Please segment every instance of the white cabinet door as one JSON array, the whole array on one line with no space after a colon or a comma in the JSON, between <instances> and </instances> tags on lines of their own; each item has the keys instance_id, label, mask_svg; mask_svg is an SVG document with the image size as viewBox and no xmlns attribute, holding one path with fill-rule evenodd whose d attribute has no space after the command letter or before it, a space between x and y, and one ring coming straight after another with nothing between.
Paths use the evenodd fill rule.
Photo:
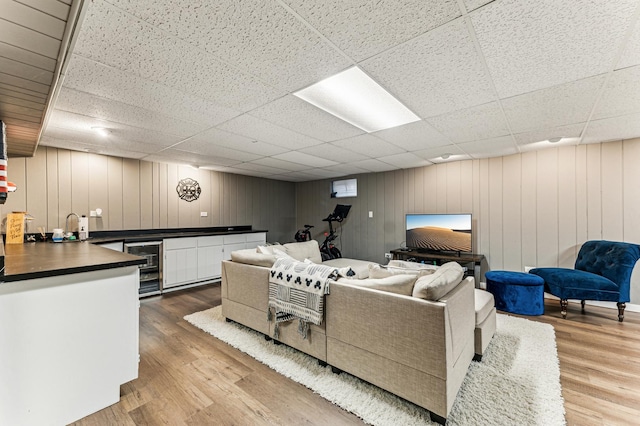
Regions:
<instances>
[{"instance_id":1,"label":"white cabinet door","mask_svg":"<svg viewBox=\"0 0 640 426\"><path fill-rule=\"evenodd\" d=\"M197 267L198 263L197 247L188 248L169 250L165 250L163 270L163 287L167 288L196 281L197 279L198 271Z\"/></svg>"},{"instance_id":2,"label":"white cabinet door","mask_svg":"<svg viewBox=\"0 0 640 426\"><path fill-rule=\"evenodd\" d=\"M252 248L256 247L260 245L265 245L266 243L266 233L262 232L257 233L247 234L246 235L246 248Z\"/></svg>"},{"instance_id":3,"label":"white cabinet door","mask_svg":"<svg viewBox=\"0 0 640 426\"><path fill-rule=\"evenodd\" d=\"M231 258L231 252L237 250L241 250L246 248L246 243L242 242L243 243L225 244L224 247L224 257L223 255L224 260L230 260Z\"/></svg>"},{"instance_id":4,"label":"white cabinet door","mask_svg":"<svg viewBox=\"0 0 640 426\"><path fill-rule=\"evenodd\" d=\"M197 272L197 279L201 280L217 278L221 277L221 263L223 259L223 245L218 245L216 246L210 246L198 247L197 254L198 261Z\"/></svg>"}]
</instances>

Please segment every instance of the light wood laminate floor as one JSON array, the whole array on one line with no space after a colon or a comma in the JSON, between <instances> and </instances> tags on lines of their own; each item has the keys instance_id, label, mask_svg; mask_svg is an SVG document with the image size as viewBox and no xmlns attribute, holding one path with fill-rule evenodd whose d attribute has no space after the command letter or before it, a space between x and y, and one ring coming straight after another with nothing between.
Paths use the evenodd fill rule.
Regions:
<instances>
[{"instance_id":1,"label":"light wood laminate floor","mask_svg":"<svg viewBox=\"0 0 640 426\"><path fill-rule=\"evenodd\" d=\"M220 285L210 285L143 299L140 312L140 362L139 378L121 387L121 402L80 420L76 425L251 425L272 424L295 425L342 425L363 424L358 418L333 405L304 387L282 376L248 356L194 327L182 319L184 315L220 305ZM580 314L580 304L570 304L568 318L561 320L559 302L548 299L544 316L526 318L551 324L555 327L567 421L568 425L623 425L640 424L640 313L627 312L624 323L617 322L617 311L587 306L587 315Z\"/></svg>"}]
</instances>

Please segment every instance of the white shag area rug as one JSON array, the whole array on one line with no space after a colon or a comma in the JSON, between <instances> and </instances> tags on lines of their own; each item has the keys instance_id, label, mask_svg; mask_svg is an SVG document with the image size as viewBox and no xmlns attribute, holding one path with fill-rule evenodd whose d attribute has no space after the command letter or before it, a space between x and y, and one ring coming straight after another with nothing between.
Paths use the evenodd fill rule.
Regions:
<instances>
[{"instance_id":1,"label":"white shag area rug","mask_svg":"<svg viewBox=\"0 0 640 426\"><path fill-rule=\"evenodd\" d=\"M497 314L497 330L481 362L472 362L447 421L447 425L565 425L564 407L561 393L559 363L553 326L507 315ZM188 322L247 354L285 376L307 387L326 399L361 418L364 422L375 425L424 425L437 424L431 422L428 411L379 388L346 373L333 374L329 366L321 368L316 359L284 345L277 345L265 340L262 334L238 324L225 322L220 306L185 316Z\"/></svg>"}]
</instances>

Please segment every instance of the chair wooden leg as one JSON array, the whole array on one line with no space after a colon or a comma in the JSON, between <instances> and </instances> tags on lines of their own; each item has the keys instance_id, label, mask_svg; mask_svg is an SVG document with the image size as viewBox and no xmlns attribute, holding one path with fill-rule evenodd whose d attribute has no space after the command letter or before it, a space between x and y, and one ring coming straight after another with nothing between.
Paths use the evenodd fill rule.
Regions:
<instances>
[{"instance_id":1,"label":"chair wooden leg","mask_svg":"<svg viewBox=\"0 0 640 426\"><path fill-rule=\"evenodd\" d=\"M560 300L561 308L561 314L563 319L566 319L567 314L568 300L566 299L562 299Z\"/></svg>"},{"instance_id":2,"label":"chair wooden leg","mask_svg":"<svg viewBox=\"0 0 640 426\"><path fill-rule=\"evenodd\" d=\"M582 315L583 314L585 313L585 300L581 300Z\"/></svg>"},{"instance_id":3,"label":"chair wooden leg","mask_svg":"<svg viewBox=\"0 0 640 426\"><path fill-rule=\"evenodd\" d=\"M620 303L617 303L619 314L618 313L618 318L619 322L623 322L624 316L624 311L626 307L626 303L618 302Z\"/></svg>"}]
</instances>

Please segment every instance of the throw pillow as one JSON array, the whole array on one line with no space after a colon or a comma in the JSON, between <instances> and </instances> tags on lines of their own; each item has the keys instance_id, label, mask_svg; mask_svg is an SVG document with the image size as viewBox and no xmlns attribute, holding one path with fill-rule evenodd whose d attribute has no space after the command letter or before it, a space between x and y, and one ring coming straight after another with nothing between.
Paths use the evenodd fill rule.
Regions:
<instances>
[{"instance_id":1,"label":"throw pillow","mask_svg":"<svg viewBox=\"0 0 640 426\"><path fill-rule=\"evenodd\" d=\"M318 242L315 240L312 240L304 242L287 243L282 246L290 256L299 261L303 261L306 259L310 259L313 263L320 264L322 263L322 257L320 253Z\"/></svg>"},{"instance_id":2,"label":"throw pillow","mask_svg":"<svg viewBox=\"0 0 640 426\"><path fill-rule=\"evenodd\" d=\"M387 266L390 267L396 267L410 269L420 269L435 270L439 268L439 266L415 262L406 261L402 260L390 260Z\"/></svg>"},{"instance_id":3,"label":"throw pillow","mask_svg":"<svg viewBox=\"0 0 640 426\"><path fill-rule=\"evenodd\" d=\"M337 282L349 284L356 286L365 287L388 292L410 296L412 293L412 289L416 280L417 276L413 275L401 274L403 275L395 275L384 278L376 279L371 278L358 280L343 278L338 279Z\"/></svg>"},{"instance_id":4,"label":"throw pillow","mask_svg":"<svg viewBox=\"0 0 640 426\"><path fill-rule=\"evenodd\" d=\"M424 268L418 269L404 268L388 266L383 266L376 264L369 264L369 277L377 279L380 278L385 278L393 275L404 274L408 274L416 276L416 278L423 275L432 274L437 269L430 269Z\"/></svg>"},{"instance_id":5,"label":"throw pillow","mask_svg":"<svg viewBox=\"0 0 640 426\"><path fill-rule=\"evenodd\" d=\"M273 255L258 253L253 249L245 249L241 250L236 250L231 253L231 260L234 262L266 267L271 268L275 262L276 257Z\"/></svg>"},{"instance_id":6,"label":"throw pillow","mask_svg":"<svg viewBox=\"0 0 640 426\"><path fill-rule=\"evenodd\" d=\"M256 251L256 252L264 254L273 255L274 255L274 249L278 249L282 251L286 251L285 250L282 245L278 244L280 243L274 243L276 244L266 245L261 245L257 246Z\"/></svg>"},{"instance_id":7,"label":"throw pillow","mask_svg":"<svg viewBox=\"0 0 640 426\"><path fill-rule=\"evenodd\" d=\"M277 248L274 248L273 250L273 254L275 258L286 258L296 260L298 259L295 259L287 253Z\"/></svg>"},{"instance_id":8,"label":"throw pillow","mask_svg":"<svg viewBox=\"0 0 640 426\"><path fill-rule=\"evenodd\" d=\"M464 273L462 267L456 262L448 262L441 266L432 274L419 277L414 286L412 296L420 298L434 301L440 299L459 284L462 280Z\"/></svg>"}]
</instances>

